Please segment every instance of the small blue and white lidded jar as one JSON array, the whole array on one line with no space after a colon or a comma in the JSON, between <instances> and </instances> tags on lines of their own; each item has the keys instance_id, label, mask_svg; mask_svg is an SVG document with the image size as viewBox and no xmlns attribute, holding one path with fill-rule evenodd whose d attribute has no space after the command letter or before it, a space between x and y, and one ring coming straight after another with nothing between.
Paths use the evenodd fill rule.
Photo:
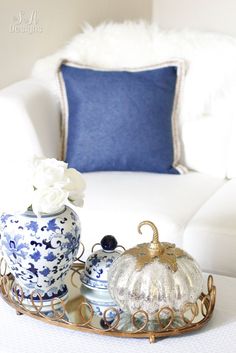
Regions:
<instances>
[{"instance_id":1,"label":"small blue and white lidded jar","mask_svg":"<svg viewBox=\"0 0 236 353\"><path fill-rule=\"evenodd\" d=\"M92 249L92 253L87 259L85 265L85 269L81 272L81 276L80 278L82 283L87 287L91 289L100 290L108 290L107 274L109 269L113 263L122 253L116 249L120 248L124 249L120 244L119 246L115 237L111 235L107 235L102 238L101 242L93 245ZM103 248L93 252L93 251L96 245L99 245Z\"/></svg>"},{"instance_id":2,"label":"small blue and white lidded jar","mask_svg":"<svg viewBox=\"0 0 236 353\"><path fill-rule=\"evenodd\" d=\"M101 243L96 243L92 248L92 253L87 259L85 265L85 269L81 273L80 278L82 283L81 290L81 294L85 297L87 301L93 308L94 314L102 318L106 315L106 321L112 321L116 315L115 311L109 308L115 308L119 313L120 310L115 302L112 300L108 291L108 284L107 279L109 270L111 266L114 262L122 253L118 248L125 250L120 244L119 246L115 237L111 235L107 235L102 238ZM96 245L101 245L101 249L94 252L93 251Z\"/></svg>"}]
</instances>

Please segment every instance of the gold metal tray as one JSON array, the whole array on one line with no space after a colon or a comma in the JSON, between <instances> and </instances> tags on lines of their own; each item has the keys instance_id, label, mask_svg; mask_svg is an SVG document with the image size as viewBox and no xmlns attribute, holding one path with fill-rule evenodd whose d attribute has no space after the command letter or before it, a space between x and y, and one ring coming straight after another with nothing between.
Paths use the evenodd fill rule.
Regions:
<instances>
[{"instance_id":1,"label":"gold metal tray","mask_svg":"<svg viewBox=\"0 0 236 353\"><path fill-rule=\"evenodd\" d=\"M74 330L84 331L97 334L121 337L146 338L152 343L158 338L169 336L174 336L194 331L203 327L210 319L214 310L216 294L216 289L213 283L213 277L210 275L207 282L207 293L202 293L195 304L187 303L180 312L175 312L172 308L166 307L162 308L157 312L155 320L149 320L147 314L143 311L138 311L132 315L118 312L115 308L108 308L104 313L102 318L97 315L88 301L81 293L80 271L84 268L84 263L80 259L74 263L69 274L67 284L69 291L69 298L65 303L61 300L57 298L51 301L51 306L45 310L42 300L35 304L33 299L34 291L31 296L31 305L25 305L23 295L18 294L23 292L11 274L6 274L6 268L3 263L3 259L0 259L0 269L2 269L0 276L0 294L8 305L15 309L18 315L24 314L46 323ZM111 323L107 318L110 310L114 312L115 318Z\"/></svg>"}]
</instances>

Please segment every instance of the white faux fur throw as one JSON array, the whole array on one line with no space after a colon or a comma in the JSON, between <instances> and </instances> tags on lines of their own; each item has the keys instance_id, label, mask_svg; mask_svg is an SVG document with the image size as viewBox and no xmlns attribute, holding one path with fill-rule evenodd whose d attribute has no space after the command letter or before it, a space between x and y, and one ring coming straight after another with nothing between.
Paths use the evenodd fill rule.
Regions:
<instances>
[{"instance_id":1,"label":"white faux fur throw","mask_svg":"<svg viewBox=\"0 0 236 353\"><path fill-rule=\"evenodd\" d=\"M148 24L144 22L125 22L123 23L105 23L94 28L88 25L84 28L83 32L74 37L68 45L53 55L40 60L34 66L32 75L47 82L54 92L58 94L56 86L56 70L61 59L67 59L84 64L105 68L135 68L153 65L174 58L181 58L186 60L188 66L182 99L181 122L194 120L200 117L225 114L225 109L232 108L231 101L234 106L236 87L236 39L225 35L192 31L161 31L156 24Z\"/></svg>"}]
</instances>

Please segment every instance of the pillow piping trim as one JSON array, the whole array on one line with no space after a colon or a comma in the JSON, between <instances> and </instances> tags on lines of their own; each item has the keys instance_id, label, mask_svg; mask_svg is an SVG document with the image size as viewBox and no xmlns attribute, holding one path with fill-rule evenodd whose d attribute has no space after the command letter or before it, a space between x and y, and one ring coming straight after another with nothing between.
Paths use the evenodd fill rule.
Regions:
<instances>
[{"instance_id":1,"label":"pillow piping trim","mask_svg":"<svg viewBox=\"0 0 236 353\"><path fill-rule=\"evenodd\" d=\"M186 67L184 59L174 59L161 63L154 65L135 68L106 68L87 65L65 59L62 59L59 63L57 70L57 77L59 86L60 96L61 113L60 130L61 150L60 155L62 160L65 160L66 155L66 151L68 132L68 119L69 115L68 102L65 85L64 79L60 69L63 64L68 66L77 68L108 72L113 71L119 72L123 71L132 72L138 72L173 66L177 67L177 76L175 88L175 92L171 120L172 133L173 149L173 161L171 165L181 174L187 173L188 169L179 163L181 156L181 147L179 133L178 119L180 111L180 103L183 84L184 77L186 73Z\"/></svg>"}]
</instances>

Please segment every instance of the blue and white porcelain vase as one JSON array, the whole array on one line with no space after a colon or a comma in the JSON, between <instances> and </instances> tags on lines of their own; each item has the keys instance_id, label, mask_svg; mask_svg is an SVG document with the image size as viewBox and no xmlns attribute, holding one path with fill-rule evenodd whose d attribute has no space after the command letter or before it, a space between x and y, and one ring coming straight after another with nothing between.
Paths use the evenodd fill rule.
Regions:
<instances>
[{"instance_id":1,"label":"blue and white porcelain vase","mask_svg":"<svg viewBox=\"0 0 236 353\"><path fill-rule=\"evenodd\" d=\"M77 254L80 242L80 237L81 229L78 215L70 208L66 206L57 213L38 217L32 212L28 212L16 215L5 214L1 216L1 225L2 229L1 242L3 255L11 272L15 278L16 283L22 288L25 300L29 302L31 292L34 292L34 302L40 301L37 292L42 296L44 306L50 304L52 299L59 298L66 301L68 290L65 284L65 278Z\"/></svg>"}]
</instances>

